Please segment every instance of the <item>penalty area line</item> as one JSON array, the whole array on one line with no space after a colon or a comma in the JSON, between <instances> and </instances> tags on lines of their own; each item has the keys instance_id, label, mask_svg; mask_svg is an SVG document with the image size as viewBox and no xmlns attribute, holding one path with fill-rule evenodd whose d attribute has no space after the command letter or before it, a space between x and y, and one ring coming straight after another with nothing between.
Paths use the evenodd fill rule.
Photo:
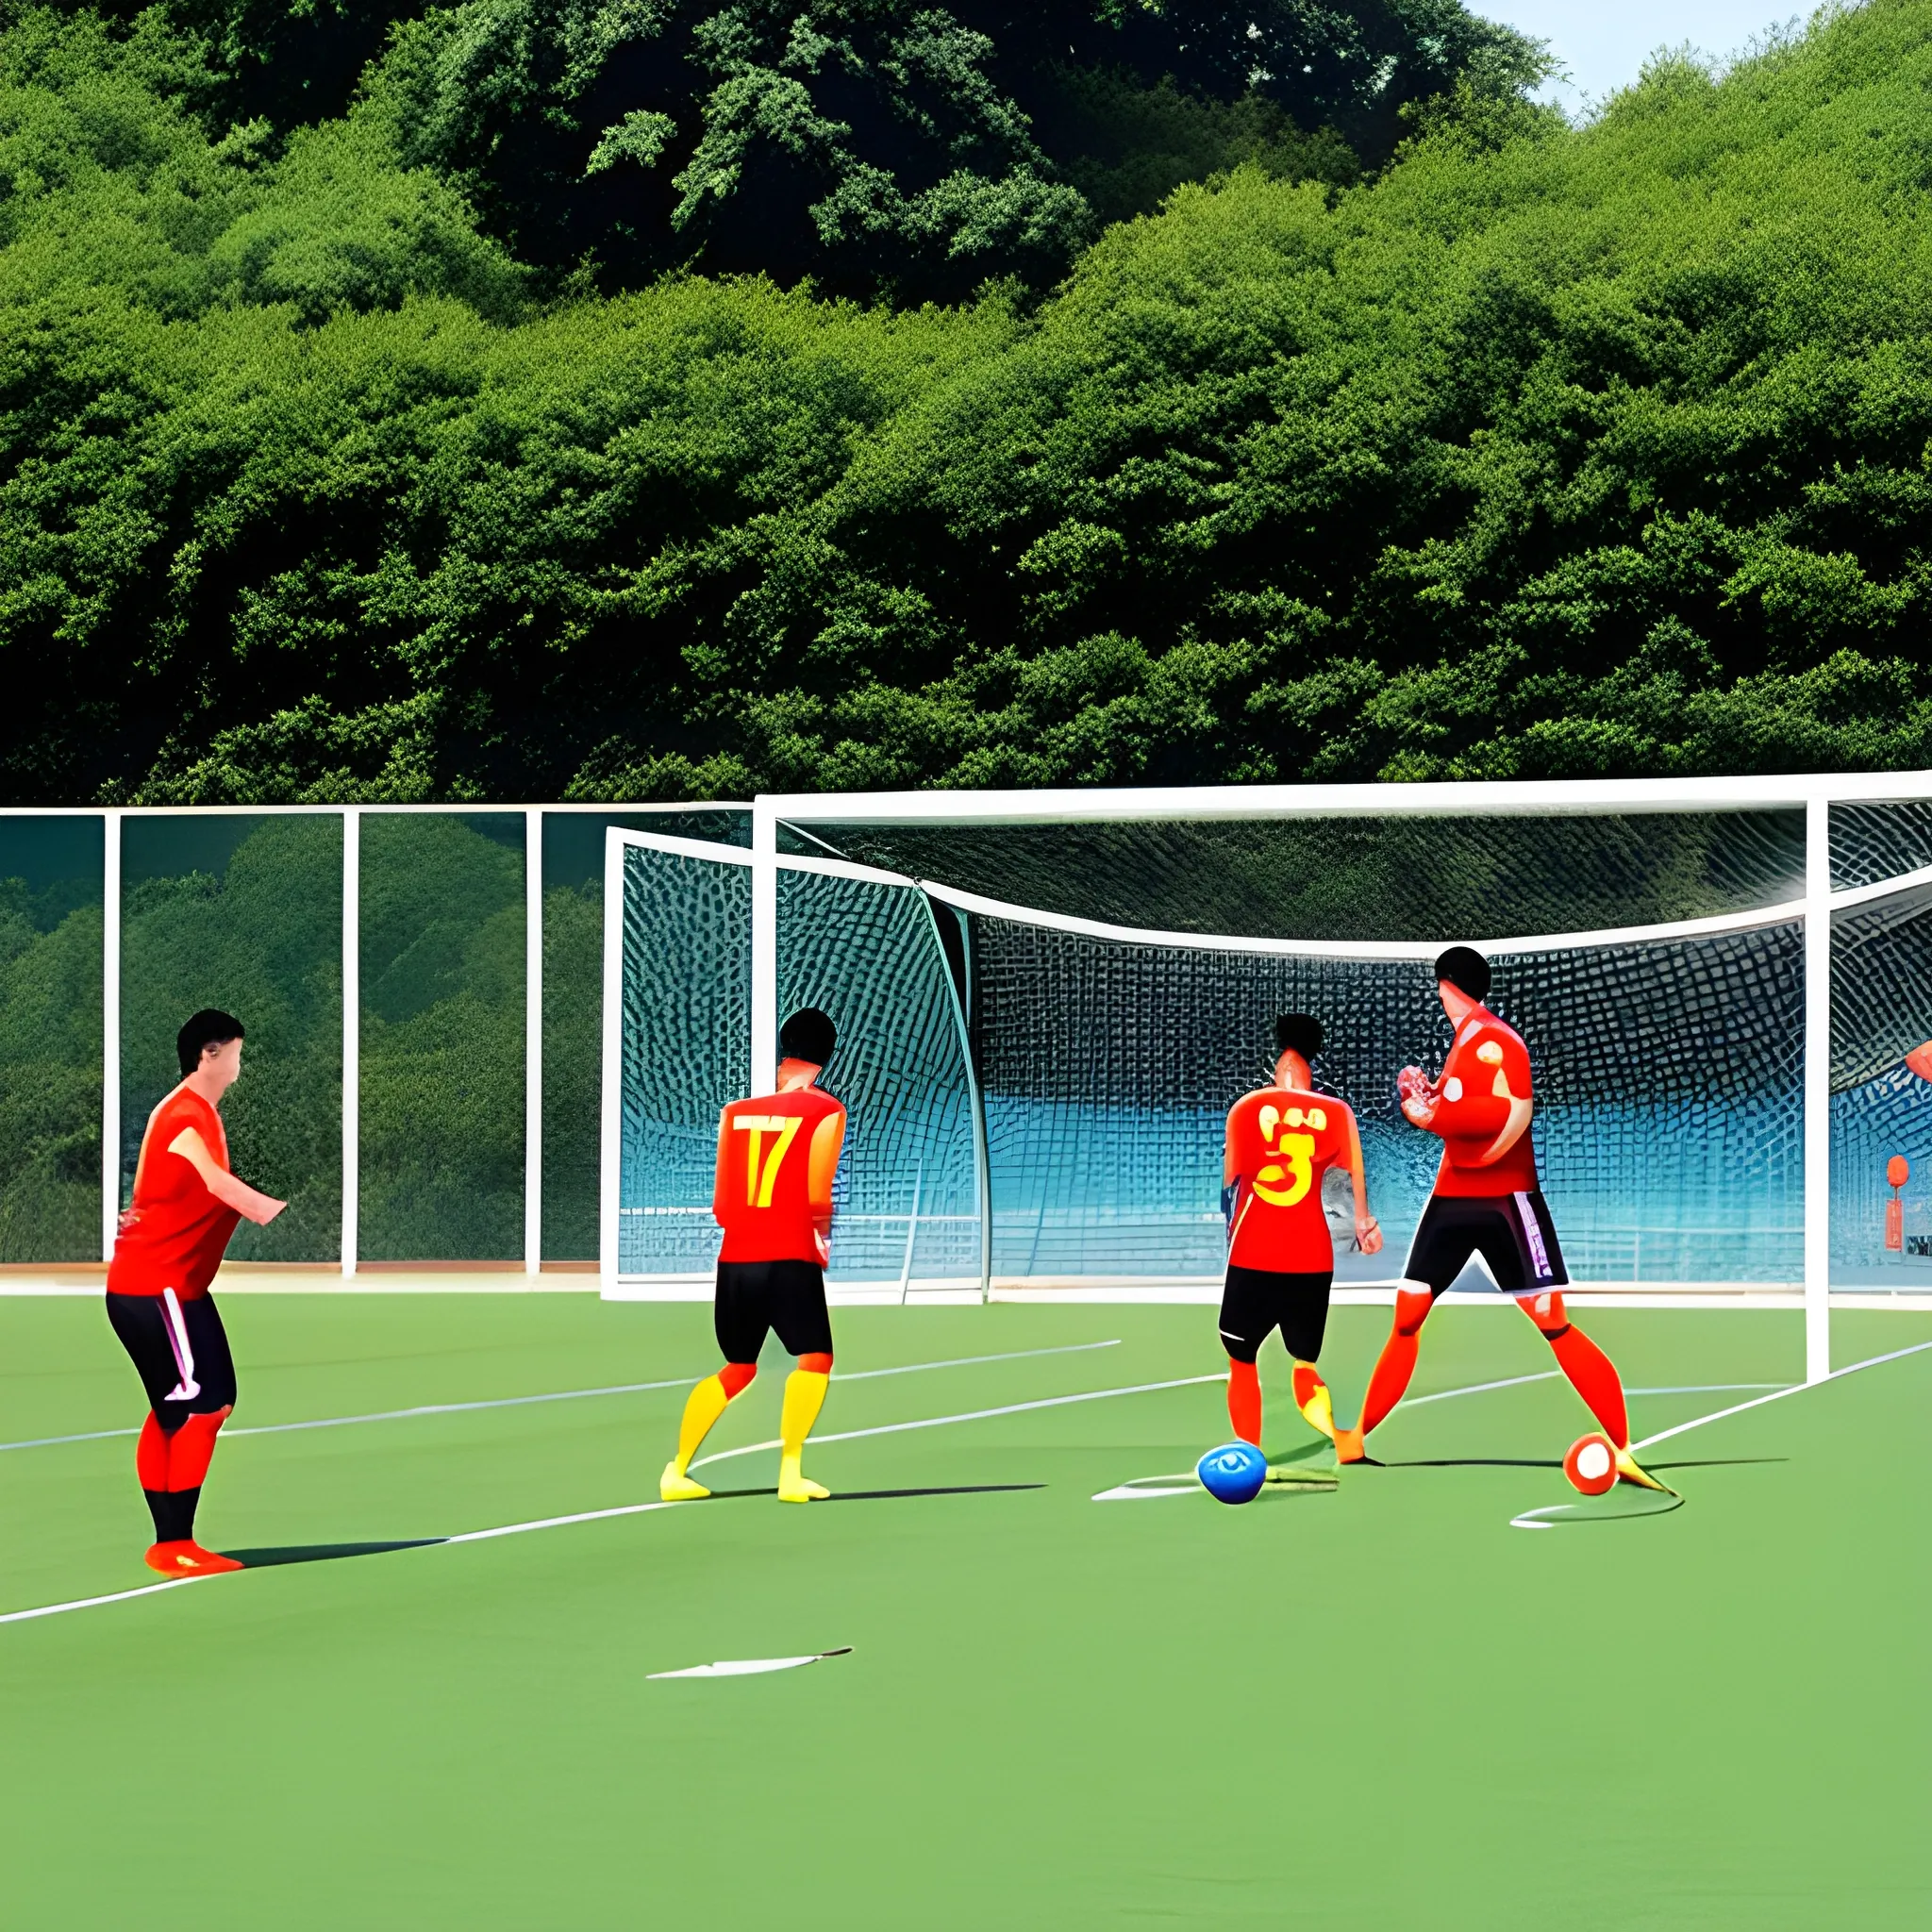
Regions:
<instances>
[{"instance_id":1,"label":"penalty area line","mask_svg":"<svg viewBox=\"0 0 1932 1932\"><path fill-rule=\"evenodd\" d=\"M812 1446L970 1422L1135 1394L1227 1381L1225 1372L1047 1398L932 1418L924 1418L847 1431L812 1435ZM722 1460L782 1447L777 1438L721 1451L694 1461L689 1466L693 1470Z\"/></svg>"},{"instance_id":2,"label":"penalty area line","mask_svg":"<svg viewBox=\"0 0 1932 1932\"><path fill-rule=\"evenodd\" d=\"M415 1406L393 1410L286 1423L225 1428L223 1440L346 1426L685 1388L703 1378L699 1374L665 1380L464 1402ZM843 1373L840 1379L846 1382L968 1366L1091 1351L1121 1345L1120 1338L1097 1341ZM139 1428L120 1428L0 1443L0 1453L138 1436Z\"/></svg>"},{"instance_id":3,"label":"penalty area line","mask_svg":"<svg viewBox=\"0 0 1932 1932\"><path fill-rule=\"evenodd\" d=\"M190 1584L214 1580L210 1575L167 1579L154 1584L83 1599L27 1608L0 1614L0 1624L13 1624L117 1603L175 1590Z\"/></svg>"},{"instance_id":4,"label":"penalty area line","mask_svg":"<svg viewBox=\"0 0 1932 1932\"><path fill-rule=\"evenodd\" d=\"M1932 1349L1930 1341L1852 1363L1812 1382L1777 1386L1770 1392L1655 1433L1631 1444L1633 1451L1644 1449L1716 1421L1726 1419L1862 1371ZM1527 1530L1548 1530L1567 1522L1623 1520L1624 1516L1665 1513L1680 1505L1682 1498L1660 1508L1637 1508L1615 1516L1571 1518L1567 1512L1577 1507L1574 1504L1553 1505L1519 1513L1510 1519L1510 1527Z\"/></svg>"},{"instance_id":5,"label":"penalty area line","mask_svg":"<svg viewBox=\"0 0 1932 1932\"><path fill-rule=\"evenodd\" d=\"M1205 1492L1192 1471L1135 1478L1095 1494L1090 1499L1095 1503L1148 1499ZM1408 1399L1401 1406L1410 1407L1449 1399L1558 1378L1559 1371L1547 1371L1438 1391ZM1156 1484L1172 1484L1175 1487L1155 1488ZM1226 1379L1220 1376L1201 1379Z\"/></svg>"},{"instance_id":6,"label":"penalty area line","mask_svg":"<svg viewBox=\"0 0 1932 1932\"><path fill-rule=\"evenodd\" d=\"M1713 1422L1730 1417L1862 1371L1932 1349L1932 1341L1925 1341L1862 1360L1834 1371L1816 1381L1778 1387L1774 1391L1655 1433L1632 1444L1633 1451L1646 1448Z\"/></svg>"},{"instance_id":7,"label":"penalty area line","mask_svg":"<svg viewBox=\"0 0 1932 1932\"><path fill-rule=\"evenodd\" d=\"M942 1417L921 1419L813 1438L815 1444L949 1424L1204 1383L1225 1381L1223 1374L1065 1395ZM434 1538L412 1539L410 1548L423 1548L477 1542L560 1527L670 1510L691 1506L658 1500L527 1521ZM210 1577L180 1577L116 1592L0 1613L0 1624L19 1623L132 1600L214 1579ZM780 1446L774 1441L724 1452L705 1460L721 1460L757 1449ZM1084 1348L1114 1344L1081 1344Z\"/></svg>"}]
</instances>

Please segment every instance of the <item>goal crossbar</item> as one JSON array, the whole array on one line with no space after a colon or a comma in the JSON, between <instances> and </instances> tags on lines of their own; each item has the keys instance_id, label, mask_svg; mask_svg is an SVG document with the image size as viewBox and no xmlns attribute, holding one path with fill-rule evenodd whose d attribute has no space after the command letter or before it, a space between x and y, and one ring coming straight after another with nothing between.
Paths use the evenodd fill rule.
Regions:
<instances>
[{"instance_id":1,"label":"goal crossbar","mask_svg":"<svg viewBox=\"0 0 1932 1932\"><path fill-rule=\"evenodd\" d=\"M1828 1371L1831 915L1932 884L1932 863L1872 883L1833 891L1829 859L1832 807L1932 803L1932 773L1711 778L1004 791L761 794L752 801L750 850L612 829L607 918L622 901L619 869L625 844L647 845L748 869L750 908L750 1069L754 1084L770 1080L776 1062L778 881L784 873L812 873L916 890L958 911L1128 944L1311 959L1427 960L1452 941L1286 939L1169 930L1087 919L832 856L832 829L1143 824L1331 820L1616 818L1642 815L1802 812L1805 830L1803 896L1708 917L1638 925L1481 939L1485 953L1510 956L1686 941L1772 926L1798 926L1804 943L1804 1269L1807 1374ZM620 1000L606 997L607 1072L613 1072ZM781 829L820 847L824 857L779 851Z\"/></svg>"}]
</instances>

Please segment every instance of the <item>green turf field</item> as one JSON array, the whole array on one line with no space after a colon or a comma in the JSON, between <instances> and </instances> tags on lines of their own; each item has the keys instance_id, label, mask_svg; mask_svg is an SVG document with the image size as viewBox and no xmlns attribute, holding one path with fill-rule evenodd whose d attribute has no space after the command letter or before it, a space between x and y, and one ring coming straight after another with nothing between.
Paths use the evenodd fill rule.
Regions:
<instances>
[{"instance_id":1,"label":"green turf field","mask_svg":"<svg viewBox=\"0 0 1932 1932\"><path fill-rule=\"evenodd\" d=\"M797 1509L774 1502L775 1451L715 1463L717 1500L475 1542L276 1566L1 1628L8 1927L1074 1927L1138 1924L1579 1928L1916 1926L1932 1917L1924 1848L1932 1569L1919 1489L1932 1407L1932 1351L1807 1391L1658 1445L1688 1502L1670 1515L1526 1533L1510 1517L1566 1497L1557 1459L1588 1420L1561 1381L1535 1380L1409 1408L1374 1439L1391 1467L1346 1472L1339 1489L1224 1508L1201 1494L1096 1505L1096 1491L1186 1466L1227 1429L1211 1382L823 1443L807 1469L842 1492L1039 1484L1003 1492L875 1494ZM654 1500L683 1387L224 1439L199 1527L211 1546L259 1552L431 1537ZM586 1296L228 1297L245 1427L697 1375L714 1366L706 1307L604 1306ZM1208 1307L842 1310L824 1435L1206 1374L1221 1366ZM142 1587L147 1529L125 1437L0 1454L8 1611ZM93 1300L0 1302L7 1441L133 1426L138 1388ZM1583 1316L1637 1388L1790 1381L1801 1372L1796 1316L1623 1310ZM1446 1307L1428 1328L1416 1395L1541 1374L1548 1352L1513 1308ZM1339 1310L1324 1365L1351 1416L1387 1315ZM1840 1364L1932 1339L1932 1319L1864 1313L1835 1320ZM782 1357L768 1366L707 1447L727 1449L774 1434ZM852 1655L777 1675L649 1682L651 1672L848 1646ZM1716 1390L1632 1398L1640 1436L1763 1392ZM1270 1344L1271 1449L1306 1441ZM846 1373L1109 1341L1117 1345L841 1381Z\"/></svg>"}]
</instances>

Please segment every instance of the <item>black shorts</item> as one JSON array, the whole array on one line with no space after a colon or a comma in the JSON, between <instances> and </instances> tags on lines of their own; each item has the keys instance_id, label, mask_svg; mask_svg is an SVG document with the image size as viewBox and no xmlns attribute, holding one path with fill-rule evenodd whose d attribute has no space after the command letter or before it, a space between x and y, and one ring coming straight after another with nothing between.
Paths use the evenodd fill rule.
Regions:
<instances>
[{"instance_id":1,"label":"black shorts","mask_svg":"<svg viewBox=\"0 0 1932 1932\"><path fill-rule=\"evenodd\" d=\"M1333 1272L1280 1273L1230 1264L1227 1269L1220 1315L1220 1333L1226 1354L1234 1360L1253 1364L1263 1341L1278 1324L1287 1352L1297 1360L1312 1362L1319 1357L1325 1327Z\"/></svg>"},{"instance_id":2,"label":"black shorts","mask_svg":"<svg viewBox=\"0 0 1932 1932\"><path fill-rule=\"evenodd\" d=\"M768 1331L775 1331L784 1349L792 1356L833 1353L823 1271L817 1263L791 1259L757 1262L718 1262L713 1324L719 1347L727 1363L756 1364Z\"/></svg>"},{"instance_id":3,"label":"black shorts","mask_svg":"<svg viewBox=\"0 0 1932 1932\"><path fill-rule=\"evenodd\" d=\"M163 1297L109 1292L105 1296L108 1318L141 1377L150 1407L164 1431L173 1434L191 1414L214 1412L234 1407L237 1394L235 1369L224 1325L211 1295L178 1301L183 1335L175 1333ZM177 1399L173 1392L192 1377L198 1392Z\"/></svg>"},{"instance_id":4,"label":"black shorts","mask_svg":"<svg viewBox=\"0 0 1932 1932\"><path fill-rule=\"evenodd\" d=\"M1436 1295L1448 1289L1474 1255L1480 1253L1499 1290L1513 1295L1532 1294L1568 1285L1568 1276L1550 1212L1540 1190L1490 1197L1432 1195L1417 1228L1404 1271L1407 1279L1425 1284Z\"/></svg>"}]
</instances>

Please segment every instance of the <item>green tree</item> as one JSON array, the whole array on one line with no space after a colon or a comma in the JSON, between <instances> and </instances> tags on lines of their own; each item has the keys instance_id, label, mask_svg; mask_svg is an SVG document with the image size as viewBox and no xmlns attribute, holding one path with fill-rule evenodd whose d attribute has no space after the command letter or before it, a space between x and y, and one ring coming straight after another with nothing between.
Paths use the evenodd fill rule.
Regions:
<instances>
[{"instance_id":1,"label":"green tree","mask_svg":"<svg viewBox=\"0 0 1932 1932\"><path fill-rule=\"evenodd\" d=\"M390 123L402 154L452 175L523 258L558 268L593 260L608 282L631 283L677 262L907 299L958 299L992 276L1051 283L1098 226L1083 180L1108 212L1148 208L1191 167L1208 173L1248 157L1341 180L1391 151L1403 107L1468 75L1509 94L1542 70L1532 44L1446 0L1372 0L1333 11L1291 4L1124 7L1104 0L1027 8L998 0L888 0L874 6L697 0L641 9L606 0L472 0L406 24L370 84L370 110Z\"/></svg>"}]
</instances>

